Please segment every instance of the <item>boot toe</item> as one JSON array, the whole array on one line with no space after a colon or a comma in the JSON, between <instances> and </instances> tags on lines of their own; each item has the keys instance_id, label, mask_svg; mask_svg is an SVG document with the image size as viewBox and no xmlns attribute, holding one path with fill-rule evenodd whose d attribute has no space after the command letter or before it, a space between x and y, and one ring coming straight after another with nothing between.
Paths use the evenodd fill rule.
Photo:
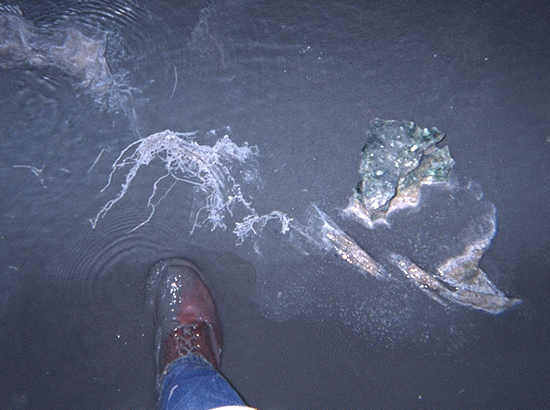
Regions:
<instances>
[{"instance_id":1,"label":"boot toe","mask_svg":"<svg viewBox=\"0 0 550 410\"><path fill-rule=\"evenodd\" d=\"M148 305L155 313L158 324L158 335L157 348L160 349L161 345L166 344L166 339L170 338L183 325L196 325L202 323L207 324L208 338L211 346L204 347L208 350L200 353L219 368L222 342L221 337L221 329L215 305L208 289L201 276L201 271L192 263L183 259L175 258L161 261L153 266L147 283L147 289Z\"/></svg>"}]
</instances>

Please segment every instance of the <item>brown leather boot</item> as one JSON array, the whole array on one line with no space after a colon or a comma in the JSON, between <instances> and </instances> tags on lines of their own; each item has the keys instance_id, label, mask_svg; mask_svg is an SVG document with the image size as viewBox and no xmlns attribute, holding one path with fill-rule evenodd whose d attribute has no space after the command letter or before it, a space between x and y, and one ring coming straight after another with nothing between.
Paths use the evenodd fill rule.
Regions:
<instances>
[{"instance_id":1,"label":"brown leather boot","mask_svg":"<svg viewBox=\"0 0 550 410\"><path fill-rule=\"evenodd\" d=\"M222 340L221 329L216 309L210 293L201 276L200 270L191 262L181 259L167 259L159 262L153 266L147 285L149 303L155 310L158 324L157 343L157 365L160 376L169 364L180 357L188 355L197 355L207 360L215 368L219 368L221 362Z\"/></svg>"}]
</instances>

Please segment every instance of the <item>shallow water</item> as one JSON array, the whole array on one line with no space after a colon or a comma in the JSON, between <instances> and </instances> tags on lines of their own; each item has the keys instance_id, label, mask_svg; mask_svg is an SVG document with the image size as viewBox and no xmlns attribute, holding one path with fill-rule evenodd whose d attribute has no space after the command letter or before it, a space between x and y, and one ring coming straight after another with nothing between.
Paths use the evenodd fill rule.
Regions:
<instances>
[{"instance_id":1,"label":"shallow water","mask_svg":"<svg viewBox=\"0 0 550 410\"><path fill-rule=\"evenodd\" d=\"M545 378L548 362L549 221L550 147L548 132L548 24L540 17L549 7L535 3L429 2L216 2L76 2L65 0L57 2L11 2L0 18L0 170L1 209L0 334L1 352L0 407L12 409L85 408L154 408L154 329L145 309L145 285L149 268L162 257L187 257L201 267L215 297L223 323L225 344L222 371L250 405L260 408L537 408L548 399ZM497 210L497 232L480 265L497 287L524 303L499 317L454 306L445 309L406 280L381 281L364 275L336 255L282 233L274 220L266 225L255 245L251 237L241 245L231 230L248 212L238 205L226 218L228 229L193 228L197 197L190 184L177 184L163 200L148 223L131 231L151 215L147 203L154 181L165 173L161 162L142 168L126 194L93 229L89 221L117 192L125 177L119 173L108 190L101 191L121 150L138 139L168 129L178 132L199 131L197 143L212 146L221 136L207 131L230 129L232 142L259 147L256 169L263 182L244 191L259 215L277 209L306 224L309 204L315 203L357 244L379 261L395 250L429 266L439 263L467 222L469 209L484 203L444 190L427 190L418 209L396 213L390 226L370 230L340 215L360 178L358 171L368 123L375 118L411 121L442 130L456 164L452 175L461 188L473 181ZM82 67L98 68L98 64L87 64L83 52L72 30L105 46L103 56L110 71L94 83L58 60L78 57ZM13 40L15 18L24 20L31 35L19 49L29 61L2 52ZM51 43L72 53L48 54Z\"/></svg>"}]
</instances>

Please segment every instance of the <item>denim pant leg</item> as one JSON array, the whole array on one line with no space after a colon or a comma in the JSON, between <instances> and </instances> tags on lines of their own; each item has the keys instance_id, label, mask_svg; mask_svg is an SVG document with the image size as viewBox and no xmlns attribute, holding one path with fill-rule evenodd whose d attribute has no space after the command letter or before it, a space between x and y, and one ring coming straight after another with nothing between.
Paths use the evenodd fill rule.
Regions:
<instances>
[{"instance_id":1,"label":"denim pant leg","mask_svg":"<svg viewBox=\"0 0 550 410\"><path fill-rule=\"evenodd\" d=\"M159 410L206 410L222 406L237 405L246 406L238 394L221 374L209 363L199 356L189 355L176 360L169 365L166 373L161 381Z\"/></svg>"}]
</instances>

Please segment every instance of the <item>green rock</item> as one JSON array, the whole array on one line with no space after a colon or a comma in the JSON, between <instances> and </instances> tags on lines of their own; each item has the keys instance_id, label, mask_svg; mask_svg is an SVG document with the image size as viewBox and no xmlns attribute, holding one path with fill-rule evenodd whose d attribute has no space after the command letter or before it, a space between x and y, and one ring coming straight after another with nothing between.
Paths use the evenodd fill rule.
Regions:
<instances>
[{"instance_id":1,"label":"green rock","mask_svg":"<svg viewBox=\"0 0 550 410\"><path fill-rule=\"evenodd\" d=\"M362 179L357 186L348 206L343 214L351 215L371 229L376 222L384 223L391 212L398 209L418 205L421 186L426 184L447 183L454 162L447 147L438 148L434 145L446 136L437 128L420 128L411 122L375 120L371 123L366 142L362 150L362 158L359 171Z\"/></svg>"}]
</instances>

